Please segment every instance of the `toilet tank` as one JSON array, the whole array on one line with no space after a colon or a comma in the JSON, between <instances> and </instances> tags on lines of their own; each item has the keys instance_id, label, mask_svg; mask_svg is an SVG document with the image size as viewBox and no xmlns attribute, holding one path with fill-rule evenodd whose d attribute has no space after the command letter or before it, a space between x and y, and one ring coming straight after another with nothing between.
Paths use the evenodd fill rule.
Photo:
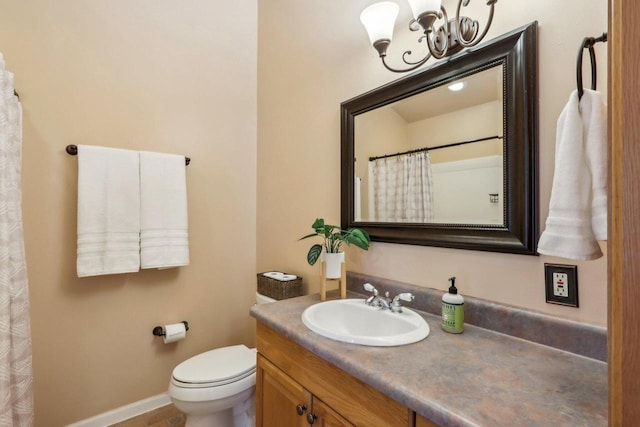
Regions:
<instances>
[{"instance_id":1,"label":"toilet tank","mask_svg":"<svg viewBox=\"0 0 640 427\"><path fill-rule=\"evenodd\" d=\"M256 293L256 304L260 305L261 304L266 304L276 302L276 300L267 296L261 294L257 292Z\"/></svg>"}]
</instances>

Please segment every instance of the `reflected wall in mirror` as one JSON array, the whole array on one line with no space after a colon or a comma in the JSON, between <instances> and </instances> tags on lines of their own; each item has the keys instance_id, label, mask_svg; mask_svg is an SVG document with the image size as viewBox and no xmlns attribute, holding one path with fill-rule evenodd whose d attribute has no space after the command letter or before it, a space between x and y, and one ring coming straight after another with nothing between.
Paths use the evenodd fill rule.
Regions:
<instances>
[{"instance_id":1,"label":"reflected wall in mirror","mask_svg":"<svg viewBox=\"0 0 640 427\"><path fill-rule=\"evenodd\" d=\"M354 217L356 221L371 222L404 222L458 224L505 224L503 164L504 155L503 138L504 117L503 106L504 66L499 64L415 95L358 115L354 118L355 172Z\"/></svg>"},{"instance_id":2,"label":"reflected wall in mirror","mask_svg":"<svg viewBox=\"0 0 640 427\"><path fill-rule=\"evenodd\" d=\"M342 227L357 226L366 229L374 241L378 241L527 254L535 254L538 222L537 182L537 22L476 47L417 74L413 74L345 102L342 107ZM449 88L456 84L464 87L456 92Z\"/></svg>"}]
</instances>

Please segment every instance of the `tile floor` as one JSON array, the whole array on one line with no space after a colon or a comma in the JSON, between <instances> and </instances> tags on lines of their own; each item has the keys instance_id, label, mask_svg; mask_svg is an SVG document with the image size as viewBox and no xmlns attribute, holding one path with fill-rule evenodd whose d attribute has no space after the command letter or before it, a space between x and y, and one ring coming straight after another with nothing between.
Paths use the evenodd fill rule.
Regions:
<instances>
[{"instance_id":1,"label":"tile floor","mask_svg":"<svg viewBox=\"0 0 640 427\"><path fill-rule=\"evenodd\" d=\"M171 404L165 406L140 415L110 426L109 427L185 427L185 415Z\"/></svg>"}]
</instances>

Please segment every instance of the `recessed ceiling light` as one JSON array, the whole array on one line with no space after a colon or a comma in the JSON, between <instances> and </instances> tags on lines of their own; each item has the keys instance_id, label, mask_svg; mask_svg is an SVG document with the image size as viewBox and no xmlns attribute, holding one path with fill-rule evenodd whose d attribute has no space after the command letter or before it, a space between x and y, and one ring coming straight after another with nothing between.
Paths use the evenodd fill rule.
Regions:
<instances>
[{"instance_id":1,"label":"recessed ceiling light","mask_svg":"<svg viewBox=\"0 0 640 427\"><path fill-rule=\"evenodd\" d=\"M465 85L465 83L463 82L458 82L448 86L448 89L452 91L459 91L463 89Z\"/></svg>"}]
</instances>

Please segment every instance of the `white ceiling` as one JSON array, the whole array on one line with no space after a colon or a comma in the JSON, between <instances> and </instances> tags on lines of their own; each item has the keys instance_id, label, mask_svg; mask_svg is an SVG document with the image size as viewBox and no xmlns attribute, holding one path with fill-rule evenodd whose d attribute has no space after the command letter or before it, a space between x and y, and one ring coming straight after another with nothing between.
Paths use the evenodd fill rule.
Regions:
<instances>
[{"instance_id":1,"label":"white ceiling","mask_svg":"<svg viewBox=\"0 0 640 427\"><path fill-rule=\"evenodd\" d=\"M502 99L502 66L497 66L455 81L456 82L464 82L465 86L462 90L455 92L451 91L447 88L454 81L389 105L395 111L409 123L467 108L485 103Z\"/></svg>"}]
</instances>

